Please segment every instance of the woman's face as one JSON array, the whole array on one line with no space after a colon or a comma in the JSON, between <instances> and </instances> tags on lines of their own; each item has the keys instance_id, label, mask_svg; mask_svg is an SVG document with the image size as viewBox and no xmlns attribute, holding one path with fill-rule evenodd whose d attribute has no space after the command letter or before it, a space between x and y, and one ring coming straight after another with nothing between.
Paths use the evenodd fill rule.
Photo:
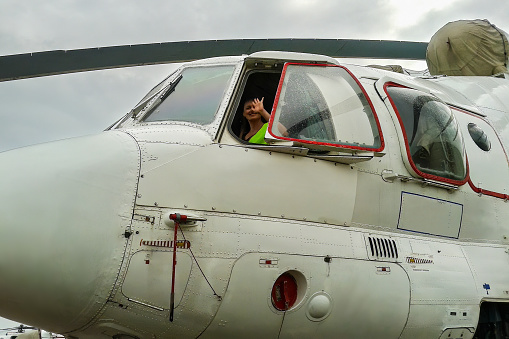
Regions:
<instances>
[{"instance_id":1,"label":"woman's face","mask_svg":"<svg viewBox=\"0 0 509 339\"><path fill-rule=\"evenodd\" d=\"M249 121L253 121L259 119L261 119L261 115L257 112L256 113L254 101L251 100L244 103L243 116Z\"/></svg>"}]
</instances>

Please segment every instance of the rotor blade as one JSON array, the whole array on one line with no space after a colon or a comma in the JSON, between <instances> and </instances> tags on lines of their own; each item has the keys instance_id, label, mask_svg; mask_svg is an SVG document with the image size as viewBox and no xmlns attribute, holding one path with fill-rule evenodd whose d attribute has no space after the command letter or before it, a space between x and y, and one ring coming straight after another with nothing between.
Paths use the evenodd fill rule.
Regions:
<instances>
[{"instance_id":1,"label":"rotor blade","mask_svg":"<svg viewBox=\"0 0 509 339\"><path fill-rule=\"evenodd\" d=\"M172 42L148 44L116 46L70 50L60 50L23 54L0 56L0 81L4 81L77 72L155 64L182 62L211 57L247 54L265 50L313 53L326 55L331 57L374 58L399 59L425 59L427 43L417 42L366 40L326 39L239 39L237 40L215 40Z\"/></svg>"}]
</instances>

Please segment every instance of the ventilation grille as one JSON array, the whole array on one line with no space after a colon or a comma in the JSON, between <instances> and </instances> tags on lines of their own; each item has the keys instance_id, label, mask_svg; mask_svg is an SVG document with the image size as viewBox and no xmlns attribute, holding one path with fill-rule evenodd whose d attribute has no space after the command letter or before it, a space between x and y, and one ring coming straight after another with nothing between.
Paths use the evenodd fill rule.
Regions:
<instances>
[{"instance_id":1,"label":"ventilation grille","mask_svg":"<svg viewBox=\"0 0 509 339\"><path fill-rule=\"evenodd\" d=\"M399 256L396 241L389 238L368 236L367 239L368 253L371 259L376 260L376 259L389 260L398 260Z\"/></svg>"}]
</instances>

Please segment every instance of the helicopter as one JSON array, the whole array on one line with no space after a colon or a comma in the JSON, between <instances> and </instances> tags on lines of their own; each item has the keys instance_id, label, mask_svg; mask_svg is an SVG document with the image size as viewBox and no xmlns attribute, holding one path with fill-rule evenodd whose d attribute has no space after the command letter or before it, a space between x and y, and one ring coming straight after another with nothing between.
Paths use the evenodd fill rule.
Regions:
<instances>
[{"instance_id":1,"label":"helicopter","mask_svg":"<svg viewBox=\"0 0 509 339\"><path fill-rule=\"evenodd\" d=\"M43 332L39 329L33 327L27 326L20 324L19 326L10 328L0 329L0 331L8 331L3 333L5 334L5 338L12 339L28 339L32 338L43 339L49 338L48 339L64 338L64 337L50 333ZM0 338L4 338L2 335Z\"/></svg>"},{"instance_id":2,"label":"helicopter","mask_svg":"<svg viewBox=\"0 0 509 339\"><path fill-rule=\"evenodd\" d=\"M41 144L0 153L0 269L0 315L70 338L301 338L503 338L509 334L509 210L507 206L509 183L509 85L507 71L507 34L484 20L450 23L428 44L412 44L421 54L426 46L431 75L415 76L388 70L340 63L334 56L292 51L260 50L237 56L218 56L187 62L153 88L132 110L100 134ZM480 58L488 74L460 74L481 69L454 58L460 48L455 34L475 29L500 40L487 47L472 39L469 44L503 52L489 63ZM270 114L263 144L250 143L241 138L244 102L259 97ZM0 72L2 80L111 67L111 63L34 71L29 74ZM21 65L38 55L5 58ZM195 57L176 53L173 60L186 61ZM142 64L146 61L130 60L122 65Z\"/></svg>"}]
</instances>

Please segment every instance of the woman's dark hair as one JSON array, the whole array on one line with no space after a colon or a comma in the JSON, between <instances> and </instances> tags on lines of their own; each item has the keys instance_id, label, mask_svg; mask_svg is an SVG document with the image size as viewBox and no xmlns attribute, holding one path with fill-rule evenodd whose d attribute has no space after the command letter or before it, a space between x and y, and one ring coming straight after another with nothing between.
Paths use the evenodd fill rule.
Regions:
<instances>
[{"instance_id":1,"label":"woman's dark hair","mask_svg":"<svg viewBox=\"0 0 509 339\"><path fill-rule=\"evenodd\" d=\"M245 107L246 103L254 101L255 98L253 97L249 97L242 101L242 104L241 109L242 107L241 114L241 125L239 137L244 141L245 141L243 137L249 132L250 128L248 121L243 115L244 105ZM263 118L262 119L264 122Z\"/></svg>"}]
</instances>

